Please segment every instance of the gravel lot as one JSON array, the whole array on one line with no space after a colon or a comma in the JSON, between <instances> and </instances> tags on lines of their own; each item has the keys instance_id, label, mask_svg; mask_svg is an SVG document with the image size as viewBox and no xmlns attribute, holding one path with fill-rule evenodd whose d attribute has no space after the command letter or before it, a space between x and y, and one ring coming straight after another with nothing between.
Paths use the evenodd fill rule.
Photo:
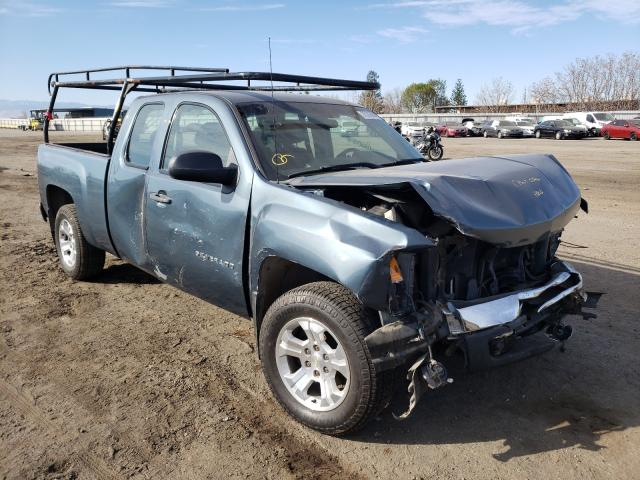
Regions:
<instances>
[{"instance_id":1,"label":"gravel lot","mask_svg":"<svg viewBox=\"0 0 640 480\"><path fill-rule=\"evenodd\" d=\"M254 336L249 322L163 284L119 260L109 257L106 271L92 283L77 283L66 278L58 267L48 228L39 216L35 153L41 134L0 130L0 464L0 478L350 478L523 479L527 478L600 479L633 479L640 473L640 325L640 142L587 139L578 141L471 139L444 139L445 157L532 152L553 152L575 178L590 206L590 215L581 214L568 227L559 253L582 270L588 290L604 292L597 320L573 319L574 333L565 353L556 352L494 371L471 375L459 374L452 385L425 396L411 419L397 423L388 410L358 435L341 440L316 434L290 420L270 397L254 352ZM402 407L403 395L396 395L395 409Z\"/></svg>"}]
</instances>

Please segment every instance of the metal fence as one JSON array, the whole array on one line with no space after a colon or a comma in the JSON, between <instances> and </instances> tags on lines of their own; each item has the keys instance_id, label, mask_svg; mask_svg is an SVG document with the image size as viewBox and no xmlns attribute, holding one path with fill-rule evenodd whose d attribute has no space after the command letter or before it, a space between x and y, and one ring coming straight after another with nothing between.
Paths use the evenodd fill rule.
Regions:
<instances>
[{"instance_id":1,"label":"metal fence","mask_svg":"<svg viewBox=\"0 0 640 480\"><path fill-rule=\"evenodd\" d=\"M100 132L102 129L107 117L93 117L89 118L63 119L53 119L50 123L50 131L61 131L84 132ZM16 129L23 125L25 126L29 124L29 119L0 119L0 128Z\"/></svg>"},{"instance_id":2,"label":"metal fence","mask_svg":"<svg viewBox=\"0 0 640 480\"><path fill-rule=\"evenodd\" d=\"M398 121L403 123L424 121L438 124L442 122L452 121L455 122L461 122L463 118L472 118L476 120L495 119L499 120L512 116L521 116L534 119L538 121L546 116L556 116L563 115L563 113L553 112L541 112L534 114L514 112L510 113L488 113L436 113L414 114L409 113L395 114L380 114L381 117L387 121ZM617 119L631 119L640 115L640 111L608 111Z\"/></svg>"}]
</instances>

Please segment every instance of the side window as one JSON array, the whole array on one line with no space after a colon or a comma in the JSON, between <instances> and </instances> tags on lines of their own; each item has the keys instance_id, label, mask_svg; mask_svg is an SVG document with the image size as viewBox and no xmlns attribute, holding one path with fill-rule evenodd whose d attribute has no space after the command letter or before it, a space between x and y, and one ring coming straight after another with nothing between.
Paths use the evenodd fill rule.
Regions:
<instances>
[{"instance_id":1,"label":"side window","mask_svg":"<svg viewBox=\"0 0 640 480\"><path fill-rule=\"evenodd\" d=\"M141 107L135 120L128 146L126 160L130 165L142 168L147 168L150 162L153 143L163 115L164 105L160 104L148 104Z\"/></svg>"},{"instance_id":2,"label":"side window","mask_svg":"<svg viewBox=\"0 0 640 480\"><path fill-rule=\"evenodd\" d=\"M214 153L221 158L224 166L235 163L235 156L225 132L217 116L206 106L192 104L184 104L179 106L174 115L171 126L162 162L161 169L167 169L170 158L191 151L205 151Z\"/></svg>"},{"instance_id":3,"label":"side window","mask_svg":"<svg viewBox=\"0 0 640 480\"><path fill-rule=\"evenodd\" d=\"M587 122L594 123L595 123L595 121L594 117L590 114L588 114L586 118Z\"/></svg>"}]
</instances>

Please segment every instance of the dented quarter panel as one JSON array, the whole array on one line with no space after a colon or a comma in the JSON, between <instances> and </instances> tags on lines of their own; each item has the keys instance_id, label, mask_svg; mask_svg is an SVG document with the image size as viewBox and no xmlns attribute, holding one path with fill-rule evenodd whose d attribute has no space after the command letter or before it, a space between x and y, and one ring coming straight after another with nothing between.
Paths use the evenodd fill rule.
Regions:
<instances>
[{"instance_id":1,"label":"dented quarter panel","mask_svg":"<svg viewBox=\"0 0 640 480\"><path fill-rule=\"evenodd\" d=\"M533 243L547 233L561 230L577 212L580 206L580 191L569 174L552 155L538 155L527 154L499 157L480 157L438 162L429 162L377 169L357 170L295 178L290 184L303 188L316 188L327 186L377 187L404 184L410 184L425 201L435 214L450 221L461 233L501 246L515 246Z\"/></svg>"},{"instance_id":2,"label":"dented quarter panel","mask_svg":"<svg viewBox=\"0 0 640 480\"><path fill-rule=\"evenodd\" d=\"M353 207L287 186L270 183L256 177L253 189L251 208L251 220L250 275L252 302L255 306L261 264L267 257L276 256L300 264L342 284L354 292L365 305L382 310L387 309L387 290L389 283L388 256L394 251L429 247L434 245L433 241L413 229L361 211Z\"/></svg>"}]
</instances>

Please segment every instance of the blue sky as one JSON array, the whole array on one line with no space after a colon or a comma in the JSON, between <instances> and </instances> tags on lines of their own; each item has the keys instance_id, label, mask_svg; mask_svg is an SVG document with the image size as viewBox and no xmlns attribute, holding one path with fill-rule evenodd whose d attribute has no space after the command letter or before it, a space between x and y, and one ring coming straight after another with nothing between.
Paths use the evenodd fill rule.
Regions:
<instances>
[{"instance_id":1,"label":"blue sky","mask_svg":"<svg viewBox=\"0 0 640 480\"><path fill-rule=\"evenodd\" d=\"M78 1L0 0L0 99L46 100L46 77L50 71L133 63L228 67L235 71L268 69L267 37L272 37L274 71L362 79L370 68L379 72L383 91L436 77L447 80L449 88L461 77L471 102L482 84L499 75L516 86L516 101L531 83L553 73L577 57L640 50L640 0L560 0L556 1L504 0L345 1L237 0L130 0ZM60 100L107 104L113 100L105 93L67 92Z\"/></svg>"}]
</instances>

